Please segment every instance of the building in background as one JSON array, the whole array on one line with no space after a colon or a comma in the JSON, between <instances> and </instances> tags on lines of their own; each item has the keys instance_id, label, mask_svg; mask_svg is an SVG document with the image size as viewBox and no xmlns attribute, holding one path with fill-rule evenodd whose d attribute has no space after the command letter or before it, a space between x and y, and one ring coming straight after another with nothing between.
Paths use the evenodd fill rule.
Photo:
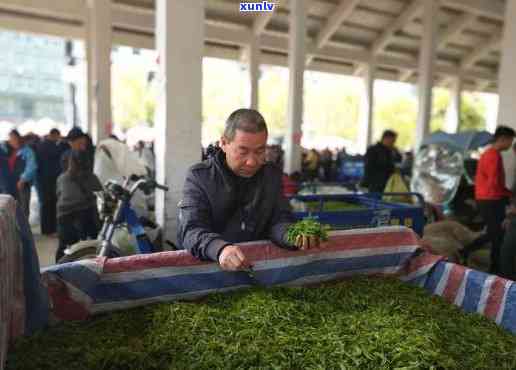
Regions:
<instances>
[{"instance_id":1,"label":"building in background","mask_svg":"<svg viewBox=\"0 0 516 370\"><path fill-rule=\"evenodd\" d=\"M57 122L65 123L65 84L63 80L63 72L65 65L65 39L37 36L16 32L0 31L0 38L0 83L0 120L9 121L15 123L48 118Z\"/></svg>"}]
</instances>

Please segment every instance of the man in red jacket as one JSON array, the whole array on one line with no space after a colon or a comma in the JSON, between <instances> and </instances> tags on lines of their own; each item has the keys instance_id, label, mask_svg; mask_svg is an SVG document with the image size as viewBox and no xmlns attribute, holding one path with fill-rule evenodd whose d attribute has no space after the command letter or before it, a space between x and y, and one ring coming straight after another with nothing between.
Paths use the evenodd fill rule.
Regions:
<instances>
[{"instance_id":1,"label":"man in red jacket","mask_svg":"<svg viewBox=\"0 0 516 370\"><path fill-rule=\"evenodd\" d=\"M488 237L491 242L491 258L490 273L497 273L499 270L499 263L500 247L503 240L503 222L505 218L505 210L508 203L508 199L512 196L512 192L507 189L505 181L505 172L501 152L505 151L511 148L516 133L512 128L501 126L496 129L492 146L484 152L479 161L476 174L475 185L475 195L480 213L486 224Z\"/></svg>"}]
</instances>

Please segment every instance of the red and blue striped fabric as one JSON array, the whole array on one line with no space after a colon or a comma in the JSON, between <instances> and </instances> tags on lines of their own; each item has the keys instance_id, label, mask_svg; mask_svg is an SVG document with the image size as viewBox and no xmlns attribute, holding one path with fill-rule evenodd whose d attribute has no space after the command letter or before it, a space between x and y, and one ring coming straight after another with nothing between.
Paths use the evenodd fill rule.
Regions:
<instances>
[{"instance_id":1,"label":"red and blue striped fabric","mask_svg":"<svg viewBox=\"0 0 516 370\"><path fill-rule=\"evenodd\" d=\"M512 282L446 262L443 257L430 254L421 246L419 238L410 229L402 227L387 227L383 228L333 232L324 247L307 251L288 251L280 249L267 241L242 244L243 252L253 265L253 277L245 272L223 272L217 264L197 260L185 251L133 256L115 259L97 259L50 267L42 273L53 302L53 315L62 320L84 319L93 314L129 308L152 303L199 298L211 293L229 291L253 286L302 285L327 281L357 275L382 275L395 276L409 283L423 287L432 294L439 295L468 312L477 312L492 319L511 332L516 333L516 290Z\"/></svg>"},{"instance_id":2,"label":"red and blue striped fabric","mask_svg":"<svg viewBox=\"0 0 516 370\"><path fill-rule=\"evenodd\" d=\"M401 227L382 228L333 232L328 242L321 248L305 251L287 251L279 248L267 241L242 244L243 252L253 265L254 277L244 272L223 272L216 263L198 261L186 251L169 252L112 259L100 259L53 266L42 273L53 301L54 314L61 319L82 319L91 314L128 308L150 303L186 299L195 299L210 293L239 289L255 285L270 286L315 283L353 275L376 274L394 275L403 273L410 260L421 251L418 237L409 229Z\"/></svg>"}]
</instances>

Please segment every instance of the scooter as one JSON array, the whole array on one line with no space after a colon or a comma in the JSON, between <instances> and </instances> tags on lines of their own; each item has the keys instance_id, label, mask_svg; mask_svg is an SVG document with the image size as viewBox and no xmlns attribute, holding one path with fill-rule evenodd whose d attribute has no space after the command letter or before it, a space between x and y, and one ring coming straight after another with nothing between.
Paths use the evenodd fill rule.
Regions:
<instances>
[{"instance_id":1,"label":"scooter","mask_svg":"<svg viewBox=\"0 0 516 370\"><path fill-rule=\"evenodd\" d=\"M100 215L103 221L103 225L97 239L81 241L69 247L64 251L64 255L58 262L58 264L99 257L113 258L138 254L145 254L163 251L163 241L161 229L152 221L138 216L131 206L131 199L139 189L147 195L156 189L168 191L168 187L159 184L151 179L133 175L125 180L122 185L110 180L104 186L104 190L96 193L98 198Z\"/></svg>"}]
</instances>

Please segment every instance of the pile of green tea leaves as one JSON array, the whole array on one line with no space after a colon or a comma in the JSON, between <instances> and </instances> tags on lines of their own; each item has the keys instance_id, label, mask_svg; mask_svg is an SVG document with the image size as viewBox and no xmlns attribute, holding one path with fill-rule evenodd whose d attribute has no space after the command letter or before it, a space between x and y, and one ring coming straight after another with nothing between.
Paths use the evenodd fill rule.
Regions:
<instances>
[{"instance_id":1,"label":"pile of green tea leaves","mask_svg":"<svg viewBox=\"0 0 516 370\"><path fill-rule=\"evenodd\" d=\"M228 294L216 294L196 303L175 303L154 305L99 317L86 322L66 323L17 342L8 356L7 369L31 370L42 369L142 369L423 369L516 369L516 338L482 316L465 314L437 297L431 297L421 289L390 279L357 278L333 285L299 288L254 289Z\"/></svg>"},{"instance_id":2,"label":"pile of green tea leaves","mask_svg":"<svg viewBox=\"0 0 516 370\"><path fill-rule=\"evenodd\" d=\"M322 241L328 241L328 231L332 228L328 225L324 225L311 218L306 218L293 224L288 228L287 233L287 241L292 244L296 244L298 237L309 236L313 236L317 237Z\"/></svg>"},{"instance_id":3,"label":"pile of green tea leaves","mask_svg":"<svg viewBox=\"0 0 516 370\"><path fill-rule=\"evenodd\" d=\"M322 209L320 201L308 201L303 203L307 204L306 205L307 212L331 212L354 211L367 209L367 207L363 205L357 203L353 203L341 201L326 201L322 203Z\"/></svg>"}]
</instances>

